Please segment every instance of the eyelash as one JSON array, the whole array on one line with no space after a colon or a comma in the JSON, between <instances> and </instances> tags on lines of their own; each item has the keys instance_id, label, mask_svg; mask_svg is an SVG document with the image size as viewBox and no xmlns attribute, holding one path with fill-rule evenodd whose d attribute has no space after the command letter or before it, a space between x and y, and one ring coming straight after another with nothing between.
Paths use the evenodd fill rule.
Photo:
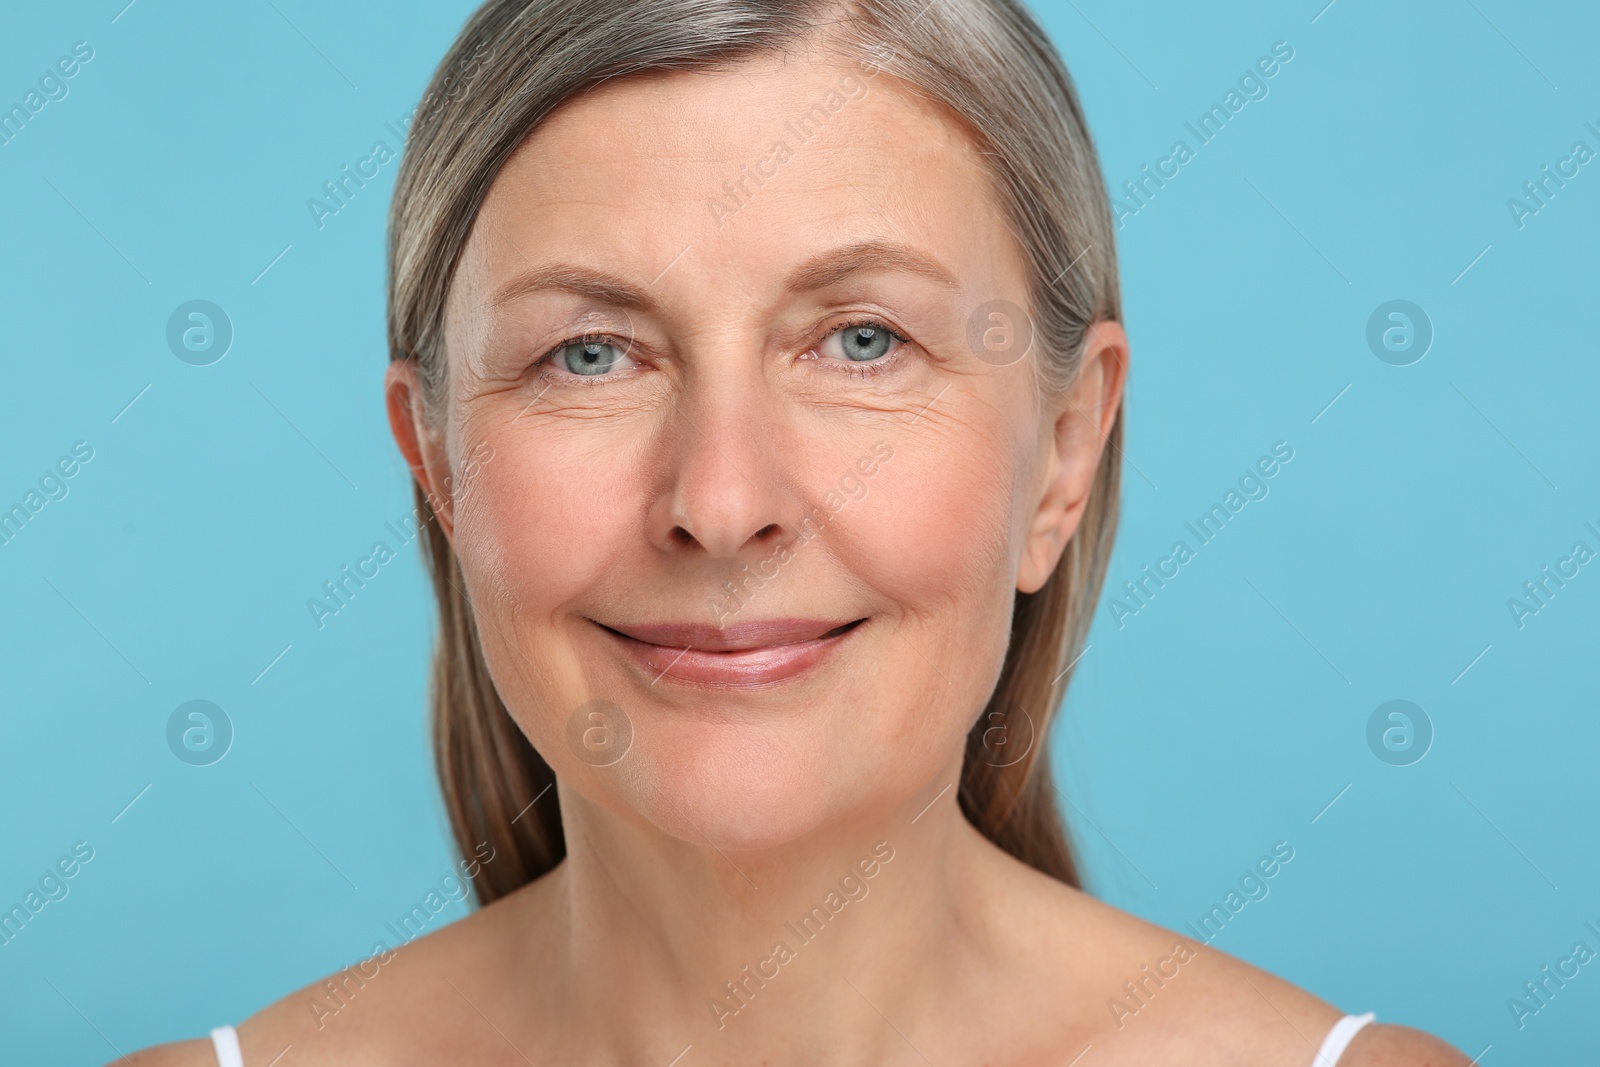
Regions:
<instances>
[{"instance_id":1,"label":"eyelash","mask_svg":"<svg viewBox=\"0 0 1600 1067\"><path fill-rule=\"evenodd\" d=\"M821 363L839 364L829 373L845 373L861 378L874 376L895 369L902 361L900 354L905 346L911 343L909 338L879 318L861 317L832 325L809 346L800 358L809 358ZM900 343L884 360L870 363L855 363L821 357L818 349L831 337L844 331L862 327L882 328ZM609 344L616 348L625 356L631 357L636 346L610 334L582 334L567 338L554 345L533 365L535 369L550 366L564 349L574 344ZM587 376L569 373L557 376L589 386L598 385L611 375Z\"/></svg>"},{"instance_id":2,"label":"eyelash","mask_svg":"<svg viewBox=\"0 0 1600 1067\"><path fill-rule=\"evenodd\" d=\"M607 334L583 334L573 336L558 342L533 364L533 368L537 370L549 367L566 348L572 345L607 344L617 348L622 355L632 358L636 345L616 336ZM570 382L576 382L586 387L600 385L609 375L585 376L569 372L552 376L563 378Z\"/></svg>"},{"instance_id":3,"label":"eyelash","mask_svg":"<svg viewBox=\"0 0 1600 1067\"><path fill-rule=\"evenodd\" d=\"M833 325L822 334L818 340L809 347L802 358L812 358L820 362L839 364L832 372L849 374L859 378L870 377L896 369L902 361L901 354L905 346L911 344L910 339L891 326L880 318L862 317ZM821 357L818 350L825 341L836 334L863 326L883 329L901 344L879 362L857 363Z\"/></svg>"}]
</instances>

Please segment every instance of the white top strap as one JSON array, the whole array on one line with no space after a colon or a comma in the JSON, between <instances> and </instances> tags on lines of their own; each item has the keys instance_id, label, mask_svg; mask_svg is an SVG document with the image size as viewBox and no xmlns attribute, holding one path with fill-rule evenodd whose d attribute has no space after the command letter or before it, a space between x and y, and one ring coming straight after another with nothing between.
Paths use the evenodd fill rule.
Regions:
<instances>
[{"instance_id":1,"label":"white top strap","mask_svg":"<svg viewBox=\"0 0 1600 1067\"><path fill-rule=\"evenodd\" d=\"M1311 1067L1334 1067L1353 1038L1360 1030L1375 1019L1375 1013L1369 1012L1359 1016L1346 1015L1336 1022L1326 1036ZM211 1030L210 1034L219 1067L243 1067L242 1052L235 1027L225 1025Z\"/></svg>"},{"instance_id":2,"label":"white top strap","mask_svg":"<svg viewBox=\"0 0 1600 1067\"><path fill-rule=\"evenodd\" d=\"M1346 1015L1336 1022L1326 1036L1313 1062L1311 1067L1334 1067L1353 1038L1360 1030L1375 1019L1375 1013L1369 1012L1359 1016Z\"/></svg>"},{"instance_id":3,"label":"white top strap","mask_svg":"<svg viewBox=\"0 0 1600 1067\"><path fill-rule=\"evenodd\" d=\"M210 1034L219 1067L243 1067L242 1051L236 1030L233 1026L225 1025L211 1030Z\"/></svg>"}]
</instances>

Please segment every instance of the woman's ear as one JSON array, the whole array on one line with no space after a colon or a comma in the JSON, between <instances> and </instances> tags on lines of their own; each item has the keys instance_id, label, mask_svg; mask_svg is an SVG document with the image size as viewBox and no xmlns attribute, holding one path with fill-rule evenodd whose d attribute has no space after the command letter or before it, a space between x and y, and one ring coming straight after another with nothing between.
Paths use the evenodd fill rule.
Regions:
<instances>
[{"instance_id":1,"label":"woman's ear","mask_svg":"<svg viewBox=\"0 0 1600 1067\"><path fill-rule=\"evenodd\" d=\"M387 412L392 434L416 481L422 488L446 536L453 539L453 522L449 459L442 436L434 427L427 416L415 359L392 360L385 374L385 391Z\"/></svg>"},{"instance_id":2,"label":"woman's ear","mask_svg":"<svg viewBox=\"0 0 1600 1067\"><path fill-rule=\"evenodd\" d=\"M1083 357L1077 374L1066 390L1045 409L1053 419L1053 434L1048 446L1041 498L1030 523L1019 566L1016 588L1025 594L1038 591L1054 571L1064 549L1080 523L1105 446L1121 404L1128 364L1129 344L1122 326L1113 320L1094 323L1085 335Z\"/></svg>"}]
</instances>

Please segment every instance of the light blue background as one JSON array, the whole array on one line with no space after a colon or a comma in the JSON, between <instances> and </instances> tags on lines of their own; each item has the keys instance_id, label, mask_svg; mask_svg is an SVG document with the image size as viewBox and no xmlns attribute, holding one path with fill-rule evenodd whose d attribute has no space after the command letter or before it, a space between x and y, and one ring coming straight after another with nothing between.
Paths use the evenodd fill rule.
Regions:
<instances>
[{"instance_id":1,"label":"light blue background","mask_svg":"<svg viewBox=\"0 0 1600 1067\"><path fill-rule=\"evenodd\" d=\"M1600 922L1596 693L1600 563L1587 567L1519 631L1505 602L1600 521L1596 428L1600 164L1591 164L1520 230L1505 202L1600 123L1600 19L1592 5L1475 0L1208 5L1077 0L1038 8L1075 74L1113 189L1158 158L1278 40L1296 57L1120 233L1127 320L1134 344L1123 522L1108 593L1156 559L1277 440L1291 443L1295 459L1124 628L1102 606L1054 745L1092 887L1111 902L1174 928L1200 917L1275 840L1291 842L1296 857L1214 942L1344 1007L1434 1030L1489 1066L1587 1061L1600 1054L1600 965L1589 966L1519 1032L1505 1002ZM10 906L80 838L96 856L0 955L0 1023L7 1062L88 1064L245 1017L292 989L360 957L453 863L427 755L423 697L433 606L414 544L319 633L304 602L411 510L408 481L383 419L383 228L394 163L319 231L305 201L409 114L469 4L160 1L10 5L0 39L0 105L10 106L78 39L96 56L0 155L0 311L5 339L0 504L9 507L79 439L96 455L0 554L4 679L0 905ZM227 758L205 769L179 763L164 742L168 714L195 697L222 704L238 731ZM163 339L171 310L195 297L220 303L237 331L227 358L205 368L179 362ZM1394 697L1418 702L1437 730L1431 752L1409 768L1380 763L1364 740L1369 713ZM1380 362L1364 341L1368 315L1395 297L1421 304L1437 332L1426 359L1405 368Z\"/></svg>"}]
</instances>

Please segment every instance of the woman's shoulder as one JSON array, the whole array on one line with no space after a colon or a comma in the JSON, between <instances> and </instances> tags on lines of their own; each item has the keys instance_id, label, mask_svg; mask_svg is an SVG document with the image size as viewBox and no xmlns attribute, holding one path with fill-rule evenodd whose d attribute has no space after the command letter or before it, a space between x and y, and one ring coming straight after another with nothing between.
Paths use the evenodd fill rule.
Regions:
<instances>
[{"instance_id":1,"label":"woman's shoulder","mask_svg":"<svg viewBox=\"0 0 1600 1067\"><path fill-rule=\"evenodd\" d=\"M1018 927L1031 933L1031 945L1016 944L1033 972L1052 976L1042 981L1054 1001L1080 1005L1068 1038L1076 1047L1058 1049L1066 1061L1090 1047L1098 1065L1148 1063L1170 1058L1174 1062L1327 1066L1316 1059L1325 1037L1346 1012L1296 985L1244 961L1191 934L1172 931L1139 918L1043 875L1023 876L1024 888L1007 907L1026 910L1029 920ZM1459 1051L1430 1035L1402 1026L1374 1023L1361 1028L1338 1061L1338 1067L1464 1067L1469 1061Z\"/></svg>"},{"instance_id":2,"label":"woman's shoulder","mask_svg":"<svg viewBox=\"0 0 1600 1067\"><path fill-rule=\"evenodd\" d=\"M1403 1026L1388 1024L1372 1024L1358 1033L1338 1063L1338 1067L1471 1067L1472 1063L1461 1051L1431 1034Z\"/></svg>"},{"instance_id":3,"label":"woman's shoulder","mask_svg":"<svg viewBox=\"0 0 1600 1067\"><path fill-rule=\"evenodd\" d=\"M518 921L514 908L505 905L529 889L525 888L439 929L382 950L291 992L235 1025L245 1066L376 1067L412 1061L451 1062L461 1049L452 1032L451 1018L473 1014L486 980L502 962L509 963L510 946L516 942L506 927ZM138 1067L215 1067L217 1059L210 1037L152 1047L127 1058ZM426 1028L415 1025L418 1019L431 1020Z\"/></svg>"},{"instance_id":4,"label":"woman's shoulder","mask_svg":"<svg viewBox=\"0 0 1600 1067\"><path fill-rule=\"evenodd\" d=\"M125 1056L119 1056L107 1066L131 1065L135 1067L216 1067L216 1059L210 1039L202 1038L171 1043L150 1047Z\"/></svg>"},{"instance_id":5,"label":"woman's shoulder","mask_svg":"<svg viewBox=\"0 0 1600 1067\"><path fill-rule=\"evenodd\" d=\"M292 1044L296 1067L374 1067L403 1062L453 1062L475 1044L461 1031L482 1032L482 1012L496 1010L487 998L505 985L501 978L522 968L525 938L515 928L523 919L515 903L540 890L536 882L470 913L458 921L362 960L287 996L238 1027L246 1065L267 1065Z\"/></svg>"}]
</instances>

